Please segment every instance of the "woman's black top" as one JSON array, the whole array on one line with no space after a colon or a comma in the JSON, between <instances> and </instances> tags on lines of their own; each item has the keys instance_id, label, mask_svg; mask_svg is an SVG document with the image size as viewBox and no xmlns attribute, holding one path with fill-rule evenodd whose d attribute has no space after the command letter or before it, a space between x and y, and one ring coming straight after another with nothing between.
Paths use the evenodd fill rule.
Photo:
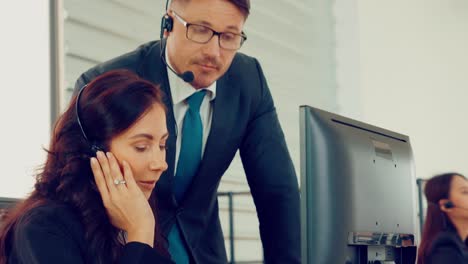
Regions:
<instances>
[{"instance_id":1,"label":"woman's black top","mask_svg":"<svg viewBox=\"0 0 468 264\"><path fill-rule=\"evenodd\" d=\"M59 263L79 264L86 263L96 263L96 257L92 255L85 239L84 230L79 218L77 214L68 206L56 203L50 203L33 209L20 218L7 242L8 260L8 264L39 264L46 263L50 264ZM130 242L123 247L123 251L118 263L125 264L142 264L146 263L157 264L166 264L173 263L169 258L160 254L154 249L147 244L136 242Z\"/></svg>"},{"instance_id":2,"label":"woman's black top","mask_svg":"<svg viewBox=\"0 0 468 264\"><path fill-rule=\"evenodd\" d=\"M468 264L468 248L454 229L449 229L449 230L439 233L435 238L430 247L429 254L426 258L425 263L430 264L447 264L451 263L464 264L464 263Z\"/></svg>"}]
</instances>

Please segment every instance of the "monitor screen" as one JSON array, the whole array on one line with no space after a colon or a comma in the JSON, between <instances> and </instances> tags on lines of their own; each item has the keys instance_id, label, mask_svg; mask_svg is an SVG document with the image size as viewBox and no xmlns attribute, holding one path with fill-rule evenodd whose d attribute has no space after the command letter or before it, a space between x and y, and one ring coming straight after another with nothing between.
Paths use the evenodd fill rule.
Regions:
<instances>
[{"instance_id":1,"label":"monitor screen","mask_svg":"<svg viewBox=\"0 0 468 264\"><path fill-rule=\"evenodd\" d=\"M308 106L300 106L301 172L301 205L302 251L303 263L365 263L369 261L394 259L396 263L402 263L400 253L392 249L411 246L411 254L415 253L416 236L418 228L416 202L416 182L411 144L407 136ZM363 256L369 254L374 256Z\"/></svg>"}]
</instances>

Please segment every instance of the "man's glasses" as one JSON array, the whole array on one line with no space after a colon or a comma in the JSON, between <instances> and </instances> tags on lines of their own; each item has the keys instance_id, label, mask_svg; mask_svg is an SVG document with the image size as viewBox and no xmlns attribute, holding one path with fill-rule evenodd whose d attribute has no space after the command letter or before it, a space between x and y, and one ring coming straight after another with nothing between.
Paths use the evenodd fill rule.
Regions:
<instances>
[{"instance_id":1,"label":"man's glasses","mask_svg":"<svg viewBox=\"0 0 468 264\"><path fill-rule=\"evenodd\" d=\"M196 24L188 23L173 11L172 12L173 14L179 22L181 22L186 28L186 35L187 39L200 44L204 44L210 41L214 35L218 35L219 45L220 47L227 50L238 50L247 39L247 37L243 31L241 34L239 34L228 32L218 32L206 26Z\"/></svg>"}]
</instances>

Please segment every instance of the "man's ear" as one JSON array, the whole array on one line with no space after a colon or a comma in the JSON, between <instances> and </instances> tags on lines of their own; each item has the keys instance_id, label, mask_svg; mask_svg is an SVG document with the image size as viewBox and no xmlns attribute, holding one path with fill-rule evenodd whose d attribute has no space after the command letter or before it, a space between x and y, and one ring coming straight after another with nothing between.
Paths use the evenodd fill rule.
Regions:
<instances>
[{"instance_id":1,"label":"man's ear","mask_svg":"<svg viewBox=\"0 0 468 264\"><path fill-rule=\"evenodd\" d=\"M169 36L169 35L173 28L173 21L174 21L172 16L171 16L168 11L163 17L161 23L161 31L163 32L163 36L165 37Z\"/></svg>"}]
</instances>

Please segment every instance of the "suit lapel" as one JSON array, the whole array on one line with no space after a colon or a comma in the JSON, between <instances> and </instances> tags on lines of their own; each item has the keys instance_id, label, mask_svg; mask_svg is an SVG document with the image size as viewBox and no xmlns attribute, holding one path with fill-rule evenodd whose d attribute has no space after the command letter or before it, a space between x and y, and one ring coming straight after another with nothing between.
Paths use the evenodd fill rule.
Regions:
<instances>
[{"instance_id":1,"label":"suit lapel","mask_svg":"<svg viewBox=\"0 0 468 264\"><path fill-rule=\"evenodd\" d=\"M217 83L217 95L215 99L212 103L213 110L211 128L207 140L203 157L199 168L199 172L203 170L207 165L210 157L217 155L220 150L220 146L221 146L219 141L220 137L223 133L223 121L223 117L226 117L225 112L229 109L228 105L229 101L227 97L232 88L228 86L227 77L225 78L221 78Z\"/></svg>"}]
</instances>

